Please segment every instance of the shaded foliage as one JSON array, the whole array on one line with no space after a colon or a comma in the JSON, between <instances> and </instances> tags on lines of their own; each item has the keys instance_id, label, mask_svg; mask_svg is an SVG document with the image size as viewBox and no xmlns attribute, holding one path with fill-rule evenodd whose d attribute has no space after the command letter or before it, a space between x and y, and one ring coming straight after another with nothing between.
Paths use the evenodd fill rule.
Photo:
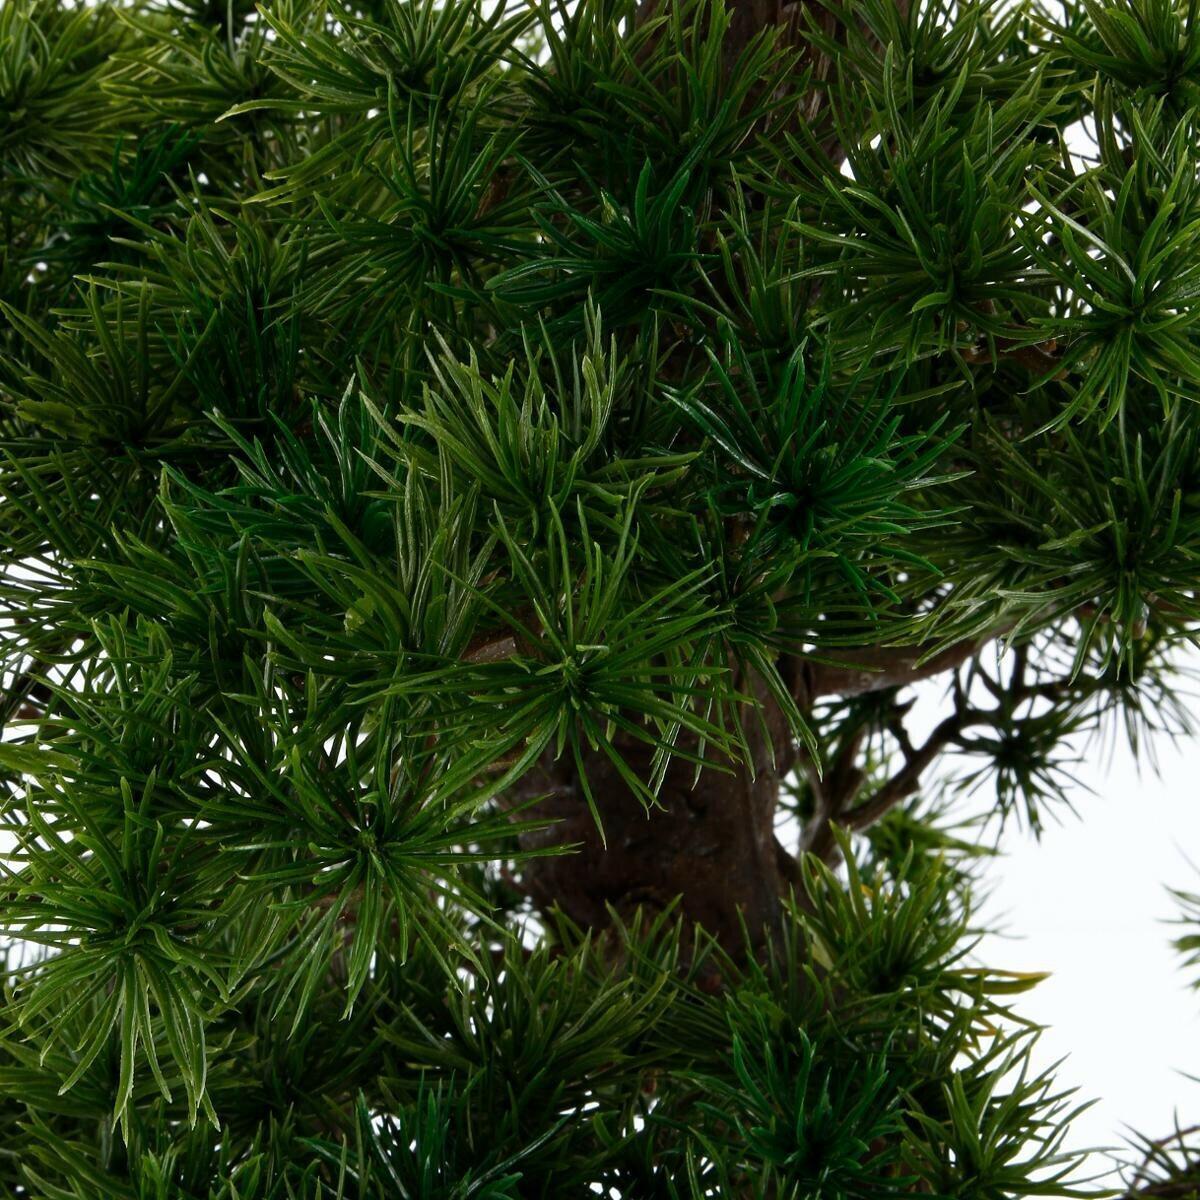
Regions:
<instances>
[{"instance_id":1,"label":"shaded foliage","mask_svg":"<svg viewBox=\"0 0 1200 1200\"><path fill-rule=\"evenodd\" d=\"M0 7L0 753L3 931L11 938L0 1017L0 1191L39 1200L330 1200L354 1197L750 1196L850 1200L917 1194L962 1200L1091 1195L1062 1139L1077 1106L1034 1062L1033 1035L1008 1006L1038 978L980 966L971 898L978 831L918 796L921 773L943 750L967 756L957 780L1035 827L1067 801L1079 736L1124 726L1132 743L1190 728L1176 653L1200 622L1197 104L1200 50L1194 3L1084 0L1060 15L1039 4L812 2L786 30L750 31L722 0L498 4L475 0L144 0L88 6L9 0ZM668 896L590 932L528 902L545 824L532 781L547 762L575 770L575 798L606 829L606 800L586 764L599 761L651 813L674 766L705 782L747 772L772 704L782 717L777 759L800 766L779 806L824 839L793 867L775 936L731 946L687 925ZM902 680L836 685L866 655L896 655L918 679L924 663L957 646L947 722L914 745ZM1152 1150L1132 1186L1151 1197L1195 1169L1184 1144ZM1095 156L1072 154L1068 132L1094 127ZM981 647L1003 636L1007 654L994 669Z\"/></svg>"}]
</instances>

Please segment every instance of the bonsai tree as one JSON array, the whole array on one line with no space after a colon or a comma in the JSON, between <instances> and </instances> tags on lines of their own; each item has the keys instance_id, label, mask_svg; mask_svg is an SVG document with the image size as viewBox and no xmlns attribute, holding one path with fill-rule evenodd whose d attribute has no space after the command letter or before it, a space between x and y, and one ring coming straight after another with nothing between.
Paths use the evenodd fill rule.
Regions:
<instances>
[{"instance_id":1,"label":"bonsai tree","mask_svg":"<svg viewBox=\"0 0 1200 1200\"><path fill-rule=\"evenodd\" d=\"M972 890L990 837L970 814L1039 826L1071 797L1067 765L1080 738L1186 732L1182 652L1200 626L1200 19L1191 0L1081 0L1077 3L704 0L133 0L6 0L0 8L0 391L2 908L9 966L0 1014L0 1192L40 1200L495 1200L548 1197L992 1200L1095 1195L1094 1168L1063 1148L1077 1103L1039 1064L1018 998L1038 977L978 961ZM1197 1161L1186 1136L1149 1144L1130 1196L1197 1196ZM944 697L932 729L914 725L914 684Z\"/></svg>"}]
</instances>

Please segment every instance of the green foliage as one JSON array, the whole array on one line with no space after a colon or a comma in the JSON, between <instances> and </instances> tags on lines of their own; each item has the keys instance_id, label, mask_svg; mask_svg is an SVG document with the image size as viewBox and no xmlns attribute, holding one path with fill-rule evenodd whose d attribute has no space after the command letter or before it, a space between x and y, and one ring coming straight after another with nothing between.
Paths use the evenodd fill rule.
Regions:
<instances>
[{"instance_id":1,"label":"green foliage","mask_svg":"<svg viewBox=\"0 0 1200 1200\"><path fill-rule=\"evenodd\" d=\"M1195 105L1197 69L1200 64L1200 32L1193 7L1164 0L1133 0L1107 5L1085 0L1066 22L1047 25L1064 40L1065 48L1079 71L1097 75L1126 92L1164 98L1174 111L1186 112Z\"/></svg>"},{"instance_id":2,"label":"green foliage","mask_svg":"<svg viewBox=\"0 0 1200 1200\"><path fill-rule=\"evenodd\" d=\"M1119 116L1102 109L1096 113L1101 132L1099 165L1053 200L1033 192L1045 215L1029 228L1029 251L1038 268L1062 288L1060 311L1039 323L1054 336L1069 335L1071 350L1063 359L1067 367L1076 356L1088 363L1087 379L1063 410L1066 416L1080 408L1103 407L1111 419L1125 407L1130 384L1148 387L1168 413L1176 395L1186 395L1195 382L1190 374L1195 357L1194 254L1188 250L1197 234L1197 185L1191 148L1193 134L1187 118L1171 126L1160 105L1121 111ZM1118 122L1131 133L1127 140L1117 135Z\"/></svg>"},{"instance_id":3,"label":"green foliage","mask_svg":"<svg viewBox=\"0 0 1200 1200\"><path fill-rule=\"evenodd\" d=\"M1200 1193L1200 1148L1197 1144L1197 1129L1178 1126L1168 1136L1155 1139L1139 1136L1131 1140L1137 1159L1122 1172L1127 1188L1127 1200L1160 1196L1174 1197L1178 1200L1194 1200Z\"/></svg>"},{"instance_id":4,"label":"green foliage","mask_svg":"<svg viewBox=\"0 0 1200 1200\"><path fill-rule=\"evenodd\" d=\"M0 1020L0 1192L40 1200L312 1200L614 1196L863 1200L915 1193L956 1200L1085 1195L1062 1141L1073 1111L1009 1003L1037 979L979 965L971 896L980 839L949 807L966 787L1034 827L1068 799L1081 736L1190 731L1178 653L1200 626L1200 367L1196 5L1168 0L1084 0L1060 15L1028 3L812 2L787 29L753 29L723 0L485 3L481 0L107 0L4 0L0 14L0 921L8 939ZM796 767L780 806L829 848L796 864L772 936L716 939L647 886L602 929L579 930L536 889L539 859L557 852L540 798L562 771L617 855L615 781L657 819L682 788L767 781ZM949 651L951 714L927 744L912 744L904 685ZM943 749L967 763L932 804L917 793L921 773ZM1071 150L1082 126L1096 131L1093 157ZM1007 654L993 671L979 651L1001 637Z\"/></svg>"}]
</instances>

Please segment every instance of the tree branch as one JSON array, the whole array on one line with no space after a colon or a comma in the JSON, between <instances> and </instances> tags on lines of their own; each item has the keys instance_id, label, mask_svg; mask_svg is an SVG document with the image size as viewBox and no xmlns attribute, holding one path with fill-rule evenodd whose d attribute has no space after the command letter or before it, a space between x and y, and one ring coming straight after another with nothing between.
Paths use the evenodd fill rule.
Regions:
<instances>
[{"instance_id":1,"label":"tree branch","mask_svg":"<svg viewBox=\"0 0 1200 1200\"><path fill-rule=\"evenodd\" d=\"M967 725L974 723L983 716L976 710L955 713L942 720L921 746L904 753L904 766L880 787L868 800L845 815L844 822L851 830L860 830L868 827L887 813L893 807L915 793L918 789L924 772L948 745L956 739Z\"/></svg>"},{"instance_id":2,"label":"tree branch","mask_svg":"<svg viewBox=\"0 0 1200 1200\"><path fill-rule=\"evenodd\" d=\"M861 726L846 737L824 777L818 774L815 763L808 763L808 774L815 801L815 809L801 837L801 850L827 857L833 848L832 825L842 819L844 813L852 807L862 786L864 775L857 762L866 728Z\"/></svg>"},{"instance_id":3,"label":"tree branch","mask_svg":"<svg viewBox=\"0 0 1200 1200\"><path fill-rule=\"evenodd\" d=\"M833 793L832 803L827 798L828 792L818 780L813 787L818 800L815 812L802 833L800 848L828 860L838 852L830 824L838 823L852 831L864 830L883 818L890 810L917 792L924 773L949 746L959 740L970 726L992 724L1024 703L1038 699L1061 701L1070 684L1063 679L1026 683L1026 652L1019 654L1007 689L983 674L986 688L998 703L995 709L984 709L969 704L960 682L955 680L955 711L940 722L920 746L914 746L900 719L907 706L895 706L888 726L900 749L904 765L861 804L852 804L861 786L861 778L853 789Z\"/></svg>"},{"instance_id":4,"label":"tree branch","mask_svg":"<svg viewBox=\"0 0 1200 1200\"><path fill-rule=\"evenodd\" d=\"M854 660L844 663L818 663L809 661L801 664L798 674L809 702L825 695L855 696L918 682L956 668L977 655L986 645L1007 633L1012 627L1011 623L1004 623L981 635L959 641L933 653L929 644L893 647L868 647L847 652Z\"/></svg>"}]
</instances>

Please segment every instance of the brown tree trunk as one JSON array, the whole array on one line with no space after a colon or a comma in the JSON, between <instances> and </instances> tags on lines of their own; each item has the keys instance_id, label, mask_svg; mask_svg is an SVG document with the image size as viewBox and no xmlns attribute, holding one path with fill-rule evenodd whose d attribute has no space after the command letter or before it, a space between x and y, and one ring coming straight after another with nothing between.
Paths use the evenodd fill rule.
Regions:
<instances>
[{"instance_id":1,"label":"brown tree trunk","mask_svg":"<svg viewBox=\"0 0 1200 1200\"><path fill-rule=\"evenodd\" d=\"M780 709L759 686L762 717L747 711L744 724L751 761L719 764L696 775L696 766L682 757L671 760L659 796L660 807L648 810L602 753L590 752L583 763L603 822L604 840L587 806L572 761L546 758L520 782L520 795L546 797L522 817L554 819L555 826L523 837L525 849L577 845L576 851L528 861L522 875L536 905L557 908L580 926L599 930L610 922L610 908L625 920L640 906L660 911L677 898L688 928L697 923L735 955L744 947L743 925L755 945L779 929L782 899L794 877L794 863L780 848L773 830L781 780L794 764L792 741ZM633 742L619 746L624 758L643 780L650 777L652 752L643 743Z\"/></svg>"}]
</instances>

